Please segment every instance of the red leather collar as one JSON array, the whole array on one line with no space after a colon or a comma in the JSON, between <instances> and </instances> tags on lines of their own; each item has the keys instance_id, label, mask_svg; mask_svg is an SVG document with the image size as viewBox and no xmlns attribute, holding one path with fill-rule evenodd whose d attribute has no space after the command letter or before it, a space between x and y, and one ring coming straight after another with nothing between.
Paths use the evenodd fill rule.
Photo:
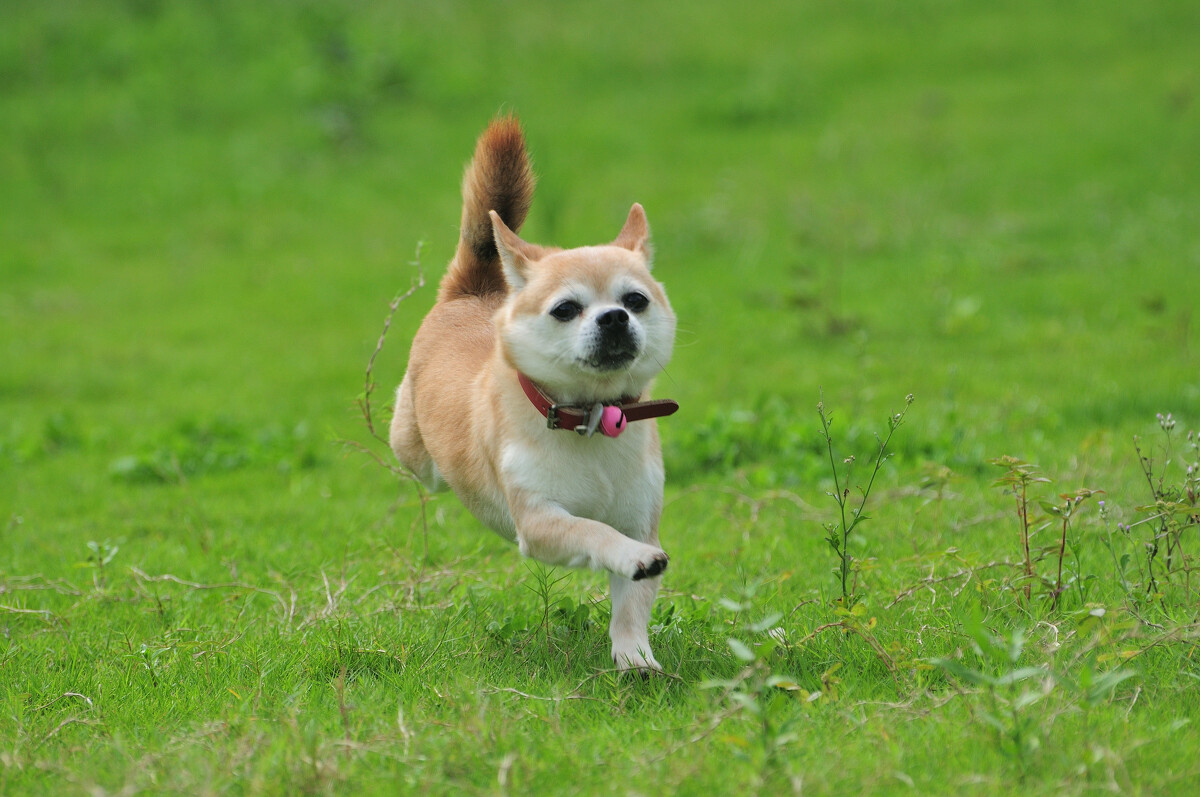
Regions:
<instances>
[{"instance_id":1,"label":"red leather collar","mask_svg":"<svg viewBox=\"0 0 1200 797\"><path fill-rule=\"evenodd\" d=\"M680 409L676 401L668 399L637 401L635 397L627 397L610 404L598 402L590 408L573 405L559 405L547 396L535 383L522 373L518 373L519 381L524 392L534 406L547 421L547 428L570 430L589 436L599 430L605 436L616 437L625 427L625 423L647 419L668 416ZM600 422L604 407L616 407L624 418L613 433Z\"/></svg>"}]
</instances>

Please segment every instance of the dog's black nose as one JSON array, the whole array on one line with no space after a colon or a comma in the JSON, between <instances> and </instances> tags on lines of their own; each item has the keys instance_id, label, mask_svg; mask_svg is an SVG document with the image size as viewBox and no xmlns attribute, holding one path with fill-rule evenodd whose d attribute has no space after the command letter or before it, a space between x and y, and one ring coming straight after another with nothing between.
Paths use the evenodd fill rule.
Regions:
<instances>
[{"instance_id":1,"label":"dog's black nose","mask_svg":"<svg viewBox=\"0 0 1200 797\"><path fill-rule=\"evenodd\" d=\"M616 308L605 312L598 316L596 320L597 325L603 329L615 329L627 326L629 318L627 311L620 308Z\"/></svg>"}]
</instances>

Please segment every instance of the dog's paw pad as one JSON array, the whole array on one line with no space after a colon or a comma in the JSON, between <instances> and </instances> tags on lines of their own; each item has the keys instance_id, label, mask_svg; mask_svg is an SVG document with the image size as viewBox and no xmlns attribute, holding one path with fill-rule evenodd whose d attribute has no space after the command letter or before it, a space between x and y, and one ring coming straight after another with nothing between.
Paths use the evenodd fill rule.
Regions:
<instances>
[{"instance_id":1,"label":"dog's paw pad","mask_svg":"<svg viewBox=\"0 0 1200 797\"><path fill-rule=\"evenodd\" d=\"M662 552L654 556L649 563L639 563L632 578L635 581L660 575L667 567L669 559L666 553Z\"/></svg>"}]
</instances>

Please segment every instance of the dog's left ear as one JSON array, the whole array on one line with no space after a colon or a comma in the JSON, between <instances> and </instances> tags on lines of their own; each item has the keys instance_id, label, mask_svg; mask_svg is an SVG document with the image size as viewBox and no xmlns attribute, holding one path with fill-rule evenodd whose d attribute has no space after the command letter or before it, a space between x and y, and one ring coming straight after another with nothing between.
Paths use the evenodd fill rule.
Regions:
<instances>
[{"instance_id":1,"label":"dog's left ear","mask_svg":"<svg viewBox=\"0 0 1200 797\"><path fill-rule=\"evenodd\" d=\"M501 263L502 271L505 280L512 292L520 291L529 279L530 263L534 258L528 244L521 239L517 234L510 230L495 210L490 210L489 214L492 224L495 242Z\"/></svg>"},{"instance_id":2,"label":"dog's left ear","mask_svg":"<svg viewBox=\"0 0 1200 797\"><path fill-rule=\"evenodd\" d=\"M641 254L649 261L652 253L649 242L649 229L644 209L640 203L634 203L623 227L613 244Z\"/></svg>"}]
</instances>

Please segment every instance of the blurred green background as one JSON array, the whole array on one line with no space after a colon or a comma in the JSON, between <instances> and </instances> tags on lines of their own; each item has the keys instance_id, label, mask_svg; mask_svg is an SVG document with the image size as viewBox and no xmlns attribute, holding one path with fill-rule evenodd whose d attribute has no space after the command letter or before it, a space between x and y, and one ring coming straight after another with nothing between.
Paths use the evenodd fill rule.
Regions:
<instances>
[{"instance_id":1,"label":"blurred green background","mask_svg":"<svg viewBox=\"0 0 1200 797\"><path fill-rule=\"evenodd\" d=\"M1132 515L1143 487L1129 437L1157 431L1157 411L1200 424L1200 3L1178 2L659 2L88 2L0 2L0 593L15 584L90 579L102 557L87 542L120 545L112 576L131 627L152 623L130 566L190 579L291 585L320 606L325 568L359 571L365 591L428 554L435 563L482 551L488 583L522 597L516 552L478 531L433 535L428 547L411 534L418 506L386 471L336 441L368 439L355 403L391 297L411 284L415 251L434 283L456 245L461 172L478 134L497 112L521 116L540 181L524 238L568 247L612 239L634 200L646 205L657 248L656 269L679 315L678 349L656 390L684 408L662 424L669 484L663 539L673 558L669 588L714 599L733 590L738 571L780 579L782 612L829 582L822 530L802 503L829 506L815 405L823 394L840 440L869 456L872 432L914 392L869 550L886 564L875 577L898 589L913 573L889 567L901 557L956 545L999 558L1016 552L1009 500L992 488L989 458L1008 453L1036 461L1071 485L1102 487ZM19 606L70 616L101 653L64 653L75 665L113 654L110 595L98 586L95 601L28 591ZM432 284L401 306L374 371L381 427L415 328L436 294ZM694 484L792 490L801 503L741 526ZM962 502L923 516L904 490L941 465L966 476ZM0 672L53 662L49 632L24 647L6 623ZM449 496L434 503L438 530L474 524ZM195 709L161 721L167 738L226 709ZM108 728L141 728L143 703L109 707ZM695 666L688 683L710 676L694 647L679 643L669 666ZM244 621L205 604L219 636ZM57 742L13 759L32 774L38 756L58 756ZM300 681L327 696L328 671ZM120 784L123 760L117 748L106 784Z\"/></svg>"},{"instance_id":2,"label":"blurred green background","mask_svg":"<svg viewBox=\"0 0 1200 797\"><path fill-rule=\"evenodd\" d=\"M681 317L680 349L659 389L684 401L683 425L712 405L748 404L775 394L809 413L820 385L835 399L856 404L916 391L928 415L952 405L974 425L1015 422L1017 436L1062 431L1068 442L1089 426L1119 426L1165 408L1194 409L1200 399L1194 290L1199 258L1200 127L1195 52L1200 13L1193 3L790 3L689 5L139 2L7 4L0 13L0 261L1 414L9 426L61 408L121 431L219 411L251 420L303 419L350 434L357 383L390 297L408 282L417 241L430 276L438 277L455 244L460 170L479 131L497 111L521 114L541 179L526 237L569 246L610 238L632 200L647 205L660 253L658 268ZM378 373L389 390L402 372L406 341L434 292L403 310Z\"/></svg>"}]
</instances>

